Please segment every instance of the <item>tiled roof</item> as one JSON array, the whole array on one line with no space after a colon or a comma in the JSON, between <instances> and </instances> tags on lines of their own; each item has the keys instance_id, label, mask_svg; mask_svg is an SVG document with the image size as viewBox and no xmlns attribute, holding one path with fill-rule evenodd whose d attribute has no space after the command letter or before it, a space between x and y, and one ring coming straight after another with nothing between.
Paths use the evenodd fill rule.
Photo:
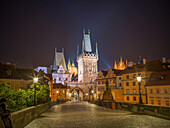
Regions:
<instances>
[{"instance_id":1,"label":"tiled roof","mask_svg":"<svg viewBox=\"0 0 170 128\"><path fill-rule=\"evenodd\" d=\"M169 85L170 87L170 71L166 71L162 72L158 72L152 73L152 74L149 81L147 82L146 86L150 86L165 85Z\"/></svg>"},{"instance_id":2,"label":"tiled roof","mask_svg":"<svg viewBox=\"0 0 170 128\"><path fill-rule=\"evenodd\" d=\"M67 86L66 86L61 83L54 83L53 86L54 89L61 88L67 88Z\"/></svg>"},{"instance_id":3,"label":"tiled roof","mask_svg":"<svg viewBox=\"0 0 170 128\"><path fill-rule=\"evenodd\" d=\"M134 73L135 72L150 71L158 71L159 72L165 70L165 68L162 63L161 61L157 60L156 61L152 61L148 62L145 64L138 64L131 67L126 68L125 70L121 72L121 74Z\"/></svg>"}]
</instances>

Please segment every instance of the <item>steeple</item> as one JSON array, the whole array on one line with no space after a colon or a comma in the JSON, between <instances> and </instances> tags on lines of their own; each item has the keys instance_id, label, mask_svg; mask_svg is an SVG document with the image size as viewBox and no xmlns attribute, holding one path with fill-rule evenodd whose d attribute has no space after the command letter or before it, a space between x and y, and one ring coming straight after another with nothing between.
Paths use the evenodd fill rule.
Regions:
<instances>
[{"instance_id":1,"label":"steeple","mask_svg":"<svg viewBox=\"0 0 170 128\"><path fill-rule=\"evenodd\" d=\"M82 53L84 53L84 40L82 43Z\"/></svg>"},{"instance_id":2,"label":"steeple","mask_svg":"<svg viewBox=\"0 0 170 128\"><path fill-rule=\"evenodd\" d=\"M120 58L120 63L122 63L122 55Z\"/></svg>"},{"instance_id":3,"label":"steeple","mask_svg":"<svg viewBox=\"0 0 170 128\"><path fill-rule=\"evenodd\" d=\"M96 53L98 56L98 51L97 42L96 43Z\"/></svg>"},{"instance_id":4,"label":"steeple","mask_svg":"<svg viewBox=\"0 0 170 128\"><path fill-rule=\"evenodd\" d=\"M77 45L77 57L79 54L79 45Z\"/></svg>"},{"instance_id":5,"label":"steeple","mask_svg":"<svg viewBox=\"0 0 170 128\"><path fill-rule=\"evenodd\" d=\"M68 67L71 66L70 59L69 57L68 66Z\"/></svg>"},{"instance_id":6,"label":"steeple","mask_svg":"<svg viewBox=\"0 0 170 128\"><path fill-rule=\"evenodd\" d=\"M62 52L64 55L64 48L62 48Z\"/></svg>"},{"instance_id":7,"label":"steeple","mask_svg":"<svg viewBox=\"0 0 170 128\"><path fill-rule=\"evenodd\" d=\"M56 60L57 56L56 51L57 53L57 49L55 47L55 54L54 61L53 70L56 71L57 71L57 65Z\"/></svg>"},{"instance_id":8,"label":"steeple","mask_svg":"<svg viewBox=\"0 0 170 128\"><path fill-rule=\"evenodd\" d=\"M90 30L88 30L88 34L90 35Z\"/></svg>"},{"instance_id":9,"label":"steeple","mask_svg":"<svg viewBox=\"0 0 170 128\"><path fill-rule=\"evenodd\" d=\"M72 66L75 67L74 60L72 60Z\"/></svg>"},{"instance_id":10,"label":"steeple","mask_svg":"<svg viewBox=\"0 0 170 128\"><path fill-rule=\"evenodd\" d=\"M126 68L128 65L127 59L126 58Z\"/></svg>"},{"instance_id":11,"label":"steeple","mask_svg":"<svg viewBox=\"0 0 170 128\"><path fill-rule=\"evenodd\" d=\"M115 59L114 69L117 69L117 66L116 61Z\"/></svg>"}]
</instances>

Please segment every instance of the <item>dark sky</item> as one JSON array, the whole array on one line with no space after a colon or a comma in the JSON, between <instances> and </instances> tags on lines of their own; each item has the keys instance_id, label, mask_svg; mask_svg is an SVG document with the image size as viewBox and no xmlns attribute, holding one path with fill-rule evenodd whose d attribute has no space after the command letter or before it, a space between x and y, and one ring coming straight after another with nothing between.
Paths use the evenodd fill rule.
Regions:
<instances>
[{"instance_id":1,"label":"dark sky","mask_svg":"<svg viewBox=\"0 0 170 128\"><path fill-rule=\"evenodd\" d=\"M25 67L34 68L39 65L43 65L48 66L53 64L54 53L54 49L56 46L58 50L65 49L66 62L68 58L75 59L76 57L76 46L82 42L82 32L83 28L91 30L91 38L94 52L95 50L95 43L98 42L100 59L99 60L99 69L107 69L114 66L113 65L114 60L118 60L121 55L125 61L125 59L137 61L140 55L148 60L160 59L164 56L170 59L170 1L168 0L118 0L76 0L49 0L38 2L26 0L11 2L7 0L1 1L0 2L0 43L1 41L0 50L0 61L4 63L9 62L15 63L18 67Z\"/></svg>"}]
</instances>

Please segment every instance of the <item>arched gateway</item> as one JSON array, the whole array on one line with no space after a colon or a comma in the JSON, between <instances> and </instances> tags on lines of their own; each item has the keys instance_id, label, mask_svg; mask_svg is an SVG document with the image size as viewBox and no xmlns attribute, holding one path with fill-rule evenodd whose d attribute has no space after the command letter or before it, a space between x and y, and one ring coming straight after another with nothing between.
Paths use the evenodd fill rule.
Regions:
<instances>
[{"instance_id":1,"label":"arched gateway","mask_svg":"<svg viewBox=\"0 0 170 128\"><path fill-rule=\"evenodd\" d=\"M85 100L85 96L84 92L81 88L77 87L74 87L74 88L70 90L71 96L71 100Z\"/></svg>"}]
</instances>

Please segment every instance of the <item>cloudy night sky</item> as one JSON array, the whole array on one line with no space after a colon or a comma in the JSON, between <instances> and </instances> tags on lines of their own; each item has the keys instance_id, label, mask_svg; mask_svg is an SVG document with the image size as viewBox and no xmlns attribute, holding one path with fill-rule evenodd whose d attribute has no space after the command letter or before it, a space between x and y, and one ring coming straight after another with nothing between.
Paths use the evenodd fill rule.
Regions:
<instances>
[{"instance_id":1,"label":"cloudy night sky","mask_svg":"<svg viewBox=\"0 0 170 128\"><path fill-rule=\"evenodd\" d=\"M77 44L81 45L83 29L86 29L86 33L90 28L93 51L95 51L95 43L98 42L99 52L99 69L107 69L113 67L114 60L118 61L120 56L128 60L137 61L140 55L148 60L160 60L164 57L170 59L170 0L95 0L51 0L31 1L27 0L21 1L16 1L0 0L0 13L1 17L0 24L0 62L4 63L9 62L15 64L19 67L34 68L39 65L48 66L53 64L55 46L60 52L62 48L64 48L66 61L67 62L69 58L76 60L76 50Z\"/></svg>"}]
</instances>

